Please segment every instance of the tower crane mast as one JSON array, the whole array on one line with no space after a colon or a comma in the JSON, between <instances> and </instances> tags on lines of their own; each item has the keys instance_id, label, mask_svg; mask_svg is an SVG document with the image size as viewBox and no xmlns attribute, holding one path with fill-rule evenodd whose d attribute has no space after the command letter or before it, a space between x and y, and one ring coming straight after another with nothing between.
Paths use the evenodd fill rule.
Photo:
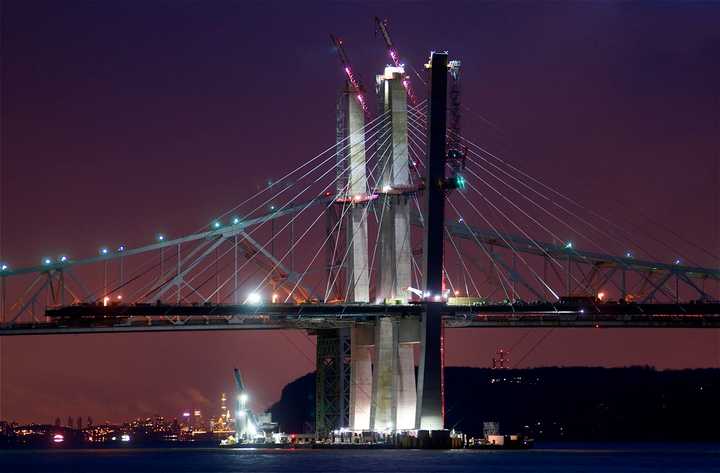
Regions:
<instances>
[{"instance_id":1,"label":"tower crane mast","mask_svg":"<svg viewBox=\"0 0 720 473\"><path fill-rule=\"evenodd\" d=\"M393 43L388 30L388 19L382 20L376 16L375 21L377 29L380 33L384 41L393 64L397 67L404 67L400 61L398 52ZM408 97L412 105L416 105L416 97L413 90L408 75L403 80L403 85L407 92Z\"/></svg>"},{"instance_id":2,"label":"tower crane mast","mask_svg":"<svg viewBox=\"0 0 720 473\"><path fill-rule=\"evenodd\" d=\"M366 114L368 113L368 109L365 97L365 90L358 76L354 74L349 58L344 48L342 39L330 34L331 40L338 54L338 56L342 65L349 84L353 90L359 103Z\"/></svg>"}]
</instances>

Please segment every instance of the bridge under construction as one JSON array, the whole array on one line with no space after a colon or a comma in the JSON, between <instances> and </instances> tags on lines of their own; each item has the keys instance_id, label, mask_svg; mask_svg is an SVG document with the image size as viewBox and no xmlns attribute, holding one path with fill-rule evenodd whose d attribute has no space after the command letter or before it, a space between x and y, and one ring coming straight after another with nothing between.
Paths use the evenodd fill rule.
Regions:
<instances>
[{"instance_id":1,"label":"bridge under construction","mask_svg":"<svg viewBox=\"0 0 720 473\"><path fill-rule=\"evenodd\" d=\"M461 127L461 63L444 52L431 53L423 75L415 71L422 84L415 84L390 37L386 21L375 20L392 62L374 78L376 111L370 111L371 95L352 65L342 40L332 35L344 76L337 98L336 142L195 232L174 238L160 233L147 245L132 247L122 243L100 247L96 255L78 259L65 255L43 257L38 265L16 268L8 263L0 263L0 336L96 333L293 329L316 335L316 428L319 436L336 430L377 431L444 430L444 329L509 327L630 328L720 328L719 270L698 265L674 255L659 259L636 243L635 236L610 219L588 209L467 138Z\"/></svg>"}]
</instances>

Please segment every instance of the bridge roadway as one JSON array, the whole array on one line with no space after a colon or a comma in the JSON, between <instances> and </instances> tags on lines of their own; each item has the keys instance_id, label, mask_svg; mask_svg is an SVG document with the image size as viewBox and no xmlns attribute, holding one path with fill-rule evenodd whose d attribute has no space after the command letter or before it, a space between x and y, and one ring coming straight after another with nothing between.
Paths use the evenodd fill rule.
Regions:
<instances>
[{"instance_id":1,"label":"bridge roadway","mask_svg":"<svg viewBox=\"0 0 720 473\"><path fill-rule=\"evenodd\" d=\"M248 330L297 329L313 330L373 323L380 316L415 318L420 316L423 309L422 304L397 305L371 304L287 304L239 305L221 304L186 305L144 304L122 305L80 304L47 309L44 320L11 324L0 324L0 336L77 334L84 333L160 332L175 331ZM445 305L443 309L445 326L449 328L511 328L516 327L613 328L720 328L720 303L634 304L581 302L567 303L494 304L476 305Z\"/></svg>"}]
</instances>

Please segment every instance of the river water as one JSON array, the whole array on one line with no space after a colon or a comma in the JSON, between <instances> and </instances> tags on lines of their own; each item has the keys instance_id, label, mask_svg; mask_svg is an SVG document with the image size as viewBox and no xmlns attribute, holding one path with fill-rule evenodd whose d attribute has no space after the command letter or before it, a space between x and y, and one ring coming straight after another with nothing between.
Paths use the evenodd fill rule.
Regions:
<instances>
[{"instance_id":1,"label":"river water","mask_svg":"<svg viewBox=\"0 0 720 473\"><path fill-rule=\"evenodd\" d=\"M0 451L0 473L58 473L62 472L83 473L121 473L290 472L513 472L574 473L613 472L617 473L630 472L720 472L720 444L639 444L619 445L597 444L561 444L557 445L541 445L529 451L488 451L466 450L442 451L378 450L349 451L345 450L231 450L209 449L170 449L44 450Z\"/></svg>"}]
</instances>

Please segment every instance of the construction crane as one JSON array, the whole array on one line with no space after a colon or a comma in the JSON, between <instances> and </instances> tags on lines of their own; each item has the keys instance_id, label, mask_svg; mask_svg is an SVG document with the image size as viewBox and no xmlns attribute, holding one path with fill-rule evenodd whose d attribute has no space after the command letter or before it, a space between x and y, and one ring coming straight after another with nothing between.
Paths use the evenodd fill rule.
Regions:
<instances>
[{"instance_id":1,"label":"construction crane","mask_svg":"<svg viewBox=\"0 0 720 473\"><path fill-rule=\"evenodd\" d=\"M365 97L365 90L359 78L354 73L349 59L343 45L343 41L330 33L330 37L334 47L338 53L338 56L343 67L349 84L353 91L365 114L369 113Z\"/></svg>"},{"instance_id":2,"label":"construction crane","mask_svg":"<svg viewBox=\"0 0 720 473\"><path fill-rule=\"evenodd\" d=\"M376 32L379 31L384 41L393 64L397 67L404 67L400 60L398 52L391 39L388 29L388 19L382 20L376 16L375 21L377 29ZM407 92L408 97L412 105L416 105L416 97L410 83L409 76L403 77L403 85Z\"/></svg>"},{"instance_id":3,"label":"construction crane","mask_svg":"<svg viewBox=\"0 0 720 473\"><path fill-rule=\"evenodd\" d=\"M234 375L237 392L237 410L235 414L236 432L237 442L246 441L252 441L257 435L257 427L258 423L253 412L248 408L247 403L249 397L245 386L242 380L241 374L239 370L235 367Z\"/></svg>"}]
</instances>

